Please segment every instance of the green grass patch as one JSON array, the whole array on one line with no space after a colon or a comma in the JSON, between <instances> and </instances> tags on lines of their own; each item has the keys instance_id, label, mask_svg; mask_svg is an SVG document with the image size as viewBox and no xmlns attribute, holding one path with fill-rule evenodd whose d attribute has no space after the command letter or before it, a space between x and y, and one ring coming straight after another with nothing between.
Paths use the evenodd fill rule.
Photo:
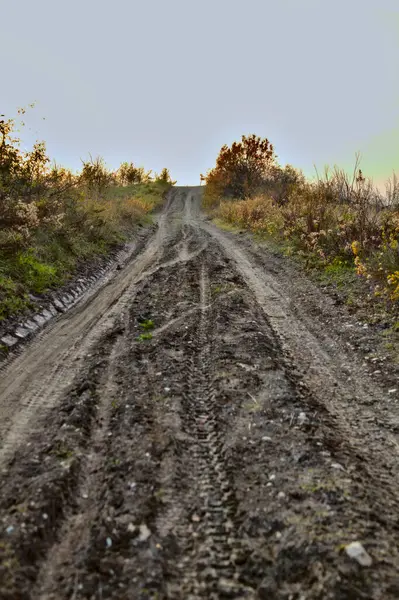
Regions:
<instances>
[{"instance_id":1,"label":"green grass patch","mask_svg":"<svg viewBox=\"0 0 399 600\"><path fill-rule=\"evenodd\" d=\"M225 231L233 232L234 233L238 233L244 229L231 223L223 220L219 218L215 218L211 220L217 227Z\"/></svg>"},{"instance_id":2,"label":"green grass patch","mask_svg":"<svg viewBox=\"0 0 399 600\"><path fill-rule=\"evenodd\" d=\"M43 262L35 256L34 248L27 251L18 253L15 263L15 267L17 271L18 279L34 292L41 293L48 290L53 285L59 282L57 266Z\"/></svg>"},{"instance_id":3,"label":"green grass patch","mask_svg":"<svg viewBox=\"0 0 399 600\"><path fill-rule=\"evenodd\" d=\"M339 288L345 288L352 285L357 282L357 277L353 263L339 258L336 258L329 264L322 268L319 278L322 283L330 284L334 284Z\"/></svg>"},{"instance_id":4,"label":"green grass patch","mask_svg":"<svg viewBox=\"0 0 399 600\"><path fill-rule=\"evenodd\" d=\"M150 333L143 333L139 335L137 339L139 342L148 341L152 339L153 337L154 336Z\"/></svg>"},{"instance_id":5,"label":"green grass patch","mask_svg":"<svg viewBox=\"0 0 399 600\"><path fill-rule=\"evenodd\" d=\"M139 323L139 327L144 330L147 331L154 329L154 323L151 319L147 319Z\"/></svg>"}]
</instances>

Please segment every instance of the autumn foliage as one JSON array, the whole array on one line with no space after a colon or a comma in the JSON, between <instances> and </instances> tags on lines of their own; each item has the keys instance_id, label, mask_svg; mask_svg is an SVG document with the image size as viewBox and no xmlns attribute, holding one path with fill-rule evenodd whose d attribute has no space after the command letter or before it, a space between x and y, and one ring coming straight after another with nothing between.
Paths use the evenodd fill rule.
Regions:
<instances>
[{"instance_id":1,"label":"autumn foliage","mask_svg":"<svg viewBox=\"0 0 399 600\"><path fill-rule=\"evenodd\" d=\"M205 179L207 188L206 194L208 198L214 198L229 197L239 199L255 195L259 190L276 162L276 158L273 147L269 140L252 134L248 136L243 135L240 142L235 142L229 147L225 144L221 149L215 167L209 171Z\"/></svg>"},{"instance_id":2,"label":"autumn foliage","mask_svg":"<svg viewBox=\"0 0 399 600\"><path fill-rule=\"evenodd\" d=\"M383 195L363 173L360 167L360 158L358 155L351 175L338 167L326 168L323 175L317 174L316 180L307 180L301 172L290 165L282 167L277 163L273 148L269 141L252 135L229 147L223 146L216 161L216 165L205 178L204 206L224 221L278 239L289 253L304 257L306 264L318 268L355 270L357 274L375 282L377 293L395 301L399 301L399 183L395 175L387 185L387 195Z\"/></svg>"}]
</instances>

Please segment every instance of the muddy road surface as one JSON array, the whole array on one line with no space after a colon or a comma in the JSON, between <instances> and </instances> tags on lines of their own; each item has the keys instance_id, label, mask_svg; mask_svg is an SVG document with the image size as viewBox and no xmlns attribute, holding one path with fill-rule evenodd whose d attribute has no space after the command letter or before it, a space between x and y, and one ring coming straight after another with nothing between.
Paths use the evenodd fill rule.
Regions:
<instances>
[{"instance_id":1,"label":"muddy road surface","mask_svg":"<svg viewBox=\"0 0 399 600\"><path fill-rule=\"evenodd\" d=\"M2 370L0 388L0 598L11 600L146 599L249 598L298 600L317 599L399 599L398 554L399 476L398 408L372 380L359 371L348 377L341 365L355 360L350 351L325 330L322 320L300 313L265 256L251 253L239 237L220 231L200 214L200 188L173 188L155 231L121 271L92 297L74 307Z\"/></svg>"}]
</instances>

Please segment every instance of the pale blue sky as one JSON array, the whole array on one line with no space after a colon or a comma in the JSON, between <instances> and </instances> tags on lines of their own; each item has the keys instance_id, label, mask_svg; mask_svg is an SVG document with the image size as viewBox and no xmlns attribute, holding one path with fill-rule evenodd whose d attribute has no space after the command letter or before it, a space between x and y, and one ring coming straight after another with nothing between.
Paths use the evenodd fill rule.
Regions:
<instances>
[{"instance_id":1,"label":"pale blue sky","mask_svg":"<svg viewBox=\"0 0 399 600\"><path fill-rule=\"evenodd\" d=\"M27 120L31 128L24 136L28 144L35 138L45 139L52 157L72 168L80 167L80 157L101 154L112 168L129 159L157 171L167 165L180 184L198 183L200 173L213 165L220 146L240 138L243 133L253 133L270 138L282 163L289 162L312 174L312 165L337 164L349 167L357 150L362 150L364 170L379 182L399 167L399 0L201 0L149 0L141 2L133 0L69 0L65 2L54 0L0 0L1 33L0 38L0 113L15 114L15 108L35 100L38 104Z\"/></svg>"}]
</instances>

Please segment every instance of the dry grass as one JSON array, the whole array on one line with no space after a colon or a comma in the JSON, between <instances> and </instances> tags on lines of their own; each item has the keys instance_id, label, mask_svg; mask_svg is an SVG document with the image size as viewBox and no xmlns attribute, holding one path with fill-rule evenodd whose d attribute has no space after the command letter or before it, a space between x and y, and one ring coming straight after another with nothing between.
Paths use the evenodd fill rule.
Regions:
<instances>
[{"instance_id":1,"label":"dry grass","mask_svg":"<svg viewBox=\"0 0 399 600\"><path fill-rule=\"evenodd\" d=\"M389 302L397 302L399 298L399 213L398 186L395 178L388 187L389 193L385 199L363 175L357 162L352 176L337 168L327 171L315 181L306 181L304 177L292 177L289 186L283 169L274 168L273 176L264 182L263 189L243 200L227 199L212 193L212 187L205 192L205 207L217 218L232 225L247 229L255 233L268 235L282 242L289 253L303 257L307 265L318 268L352 268L360 277L367 277L377 295L384 296Z\"/></svg>"},{"instance_id":2,"label":"dry grass","mask_svg":"<svg viewBox=\"0 0 399 600\"><path fill-rule=\"evenodd\" d=\"M76 174L56 165L51 166L44 143L36 143L31 151L20 151L19 140L14 137L15 125L13 120L0 120L0 320L29 306L29 293L40 294L70 278L81 261L102 254L131 235L139 223L149 219L149 215L162 201L164 192L171 186L169 172L164 168L162 179L150 181L150 174L145 172L143 168L135 169L135 177L146 181L127 186L120 184L117 173L110 172L101 158L91 159L83 164L82 171Z\"/></svg>"}]
</instances>

